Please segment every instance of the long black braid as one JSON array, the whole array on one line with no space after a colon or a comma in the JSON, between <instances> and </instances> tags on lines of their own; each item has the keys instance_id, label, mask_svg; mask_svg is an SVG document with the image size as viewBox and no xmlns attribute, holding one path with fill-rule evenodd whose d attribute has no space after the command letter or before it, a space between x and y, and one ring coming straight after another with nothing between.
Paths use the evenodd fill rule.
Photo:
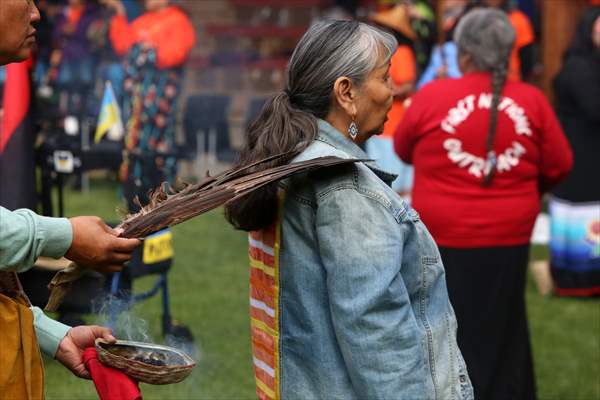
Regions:
<instances>
[{"instance_id":1,"label":"long black braid","mask_svg":"<svg viewBox=\"0 0 600 400\"><path fill-rule=\"evenodd\" d=\"M490 72L492 79L492 94L490 115L485 152L486 156L482 186L489 186L495 174L497 165L497 157L494 151L494 142L497 130L499 112L498 107L501 102L503 89L507 78L509 57L515 40L516 34L506 14L502 11L491 8L479 8L470 11L463 17L457 26L455 34L455 39L460 55L469 55L475 70Z\"/></svg>"},{"instance_id":2,"label":"long black braid","mask_svg":"<svg viewBox=\"0 0 600 400\"><path fill-rule=\"evenodd\" d=\"M502 96L502 92L507 79L508 69L508 55L506 58L506 62L500 64L492 70L492 97L490 115L490 121L486 143L486 156L487 156L484 174L483 186L490 186L496 170L497 162L497 157L493 149L494 141L497 129L498 117L499 112L498 107Z\"/></svg>"}]
</instances>

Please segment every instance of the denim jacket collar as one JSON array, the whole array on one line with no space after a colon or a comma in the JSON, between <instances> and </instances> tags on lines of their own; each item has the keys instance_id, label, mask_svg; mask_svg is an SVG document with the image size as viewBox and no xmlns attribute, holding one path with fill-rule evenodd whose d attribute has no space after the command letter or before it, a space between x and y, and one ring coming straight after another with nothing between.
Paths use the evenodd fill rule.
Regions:
<instances>
[{"instance_id":1,"label":"denim jacket collar","mask_svg":"<svg viewBox=\"0 0 600 400\"><path fill-rule=\"evenodd\" d=\"M318 118L318 126L319 130L315 140L323 142L337 149L346 153L353 158L362 159L369 159L370 157L357 145L346 137L326 121ZM382 169L377 165L375 161L367 161L363 163L376 174L381 179L389 185L397 178L397 175Z\"/></svg>"}]
</instances>

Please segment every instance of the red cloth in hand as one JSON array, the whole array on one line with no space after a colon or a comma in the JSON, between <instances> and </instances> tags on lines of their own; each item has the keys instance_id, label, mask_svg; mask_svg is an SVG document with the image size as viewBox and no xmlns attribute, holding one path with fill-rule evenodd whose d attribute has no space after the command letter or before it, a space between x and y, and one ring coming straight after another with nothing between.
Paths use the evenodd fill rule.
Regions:
<instances>
[{"instance_id":1,"label":"red cloth in hand","mask_svg":"<svg viewBox=\"0 0 600 400\"><path fill-rule=\"evenodd\" d=\"M100 399L103 400L141 400L142 396L137 382L119 370L109 367L101 363L98 359L96 349L91 346L84 351L83 356L84 362L86 367L90 373Z\"/></svg>"}]
</instances>

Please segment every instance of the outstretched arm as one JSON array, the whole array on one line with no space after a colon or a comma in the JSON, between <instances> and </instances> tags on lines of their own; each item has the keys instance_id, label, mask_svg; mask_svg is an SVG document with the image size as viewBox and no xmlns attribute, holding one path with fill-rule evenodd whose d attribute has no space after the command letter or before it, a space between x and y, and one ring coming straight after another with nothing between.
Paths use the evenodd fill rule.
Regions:
<instances>
[{"instance_id":1,"label":"outstretched arm","mask_svg":"<svg viewBox=\"0 0 600 400\"><path fill-rule=\"evenodd\" d=\"M141 242L136 239L126 239L118 237L119 232L112 229L102 222L101 218L95 217L53 218L40 216L27 209L22 209L12 212L0 206L0 269L21 272L28 270L39 256L58 258L64 256L84 267L102 272L112 272L119 271L124 263L129 260L133 251Z\"/></svg>"}]
</instances>

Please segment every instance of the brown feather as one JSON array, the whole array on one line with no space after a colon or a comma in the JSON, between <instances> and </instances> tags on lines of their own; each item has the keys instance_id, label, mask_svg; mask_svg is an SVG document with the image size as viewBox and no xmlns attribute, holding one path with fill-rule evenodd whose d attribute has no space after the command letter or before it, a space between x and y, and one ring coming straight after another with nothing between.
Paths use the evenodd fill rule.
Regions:
<instances>
[{"instance_id":1,"label":"brown feather","mask_svg":"<svg viewBox=\"0 0 600 400\"><path fill-rule=\"evenodd\" d=\"M137 213L127 215L118 227L123 229L122 237L131 238L143 238L155 232L188 220L250 193L259 188L292 175L330 166L353 163L367 160L345 159L334 157L323 157L279 166L253 172L258 166L280 158L292 158L293 152L276 155L239 169L226 171L213 177L207 176L203 182L195 185L184 185L180 191L174 192L161 185L151 193L149 204L144 207ZM50 298L45 311L55 311L74 280L78 279L82 271L80 266L73 264L68 269L58 272L48 286L51 291Z\"/></svg>"}]
</instances>

